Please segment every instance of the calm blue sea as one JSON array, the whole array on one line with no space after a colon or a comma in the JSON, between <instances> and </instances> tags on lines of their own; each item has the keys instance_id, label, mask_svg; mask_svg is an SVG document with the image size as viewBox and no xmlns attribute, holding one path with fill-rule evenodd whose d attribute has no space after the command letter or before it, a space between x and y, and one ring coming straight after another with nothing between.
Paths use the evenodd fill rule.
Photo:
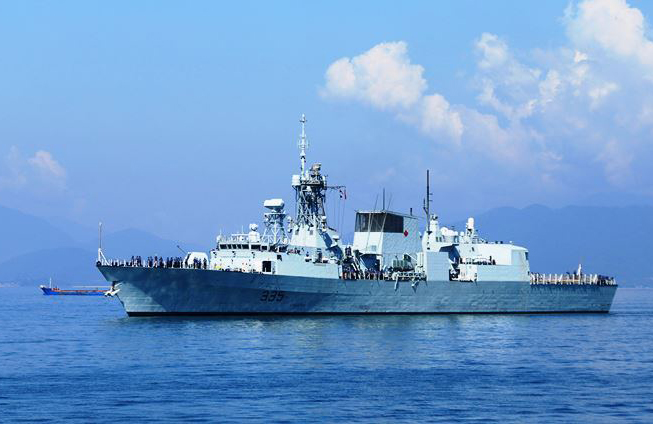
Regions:
<instances>
[{"instance_id":1,"label":"calm blue sea","mask_svg":"<svg viewBox=\"0 0 653 424\"><path fill-rule=\"evenodd\" d=\"M4 288L0 288L0 421L7 422L187 422L290 422L477 421L488 422L653 421L653 289L619 289L611 315L545 315L377 316L210 318L127 318L116 298L42 296L37 288Z\"/></svg>"}]
</instances>

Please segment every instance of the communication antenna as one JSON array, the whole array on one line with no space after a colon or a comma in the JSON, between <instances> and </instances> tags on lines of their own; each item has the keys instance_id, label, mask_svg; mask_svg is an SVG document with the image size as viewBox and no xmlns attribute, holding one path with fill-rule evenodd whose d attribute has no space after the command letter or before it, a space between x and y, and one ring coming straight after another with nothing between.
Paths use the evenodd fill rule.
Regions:
<instances>
[{"instance_id":1,"label":"communication antenna","mask_svg":"<svg viewBox=\"0 0 653 424\"><path fill-rule=\"evenodd\" d=\"M372 226L372 219L375 215L376 210L377 212L378 195L378 193L375 198L373 213L368 214L368 227L366 244L364 245L368 246L369 244L370 234Z\"/></svg>"},{"instance_id":2,"label":"communication antenna","mask_svg":"<svg viewBox=\"0 0 653 424\"><path fill-rule=\"evenodd\" d=\"M426 177L426 197L424 201L423 209L426 214L427 230L427 234L431 234L430 225L430 205L431 201L430 197L432 193L430 191L430 172L427 168Z\"/></svg>"},{"instance_id":3,"label":"communication antenna","mask_svg":"<svg viewBox=\"0 0 653 424\"><path fill-rule=\"evenodd\" d=\"M301 123L302 129L300 137L298 144L300 150L301 170L301 174L303 178L305 172L306 154L306 150L309 145L306 135L305 130L305 126L307 119L303 113L299 122Z\"/></svg>"},{"instance_id":4,"label":"communication antenna","mask_svg":"<svg viewBox=\"0 0 653 424\"><path fill-rule=\"evenodd\" d=\"M98 249L98 253L97 262L98 262L103 265L107 263L106 259L102 251L102 222L99 222L99 230L98 228L99 233L98 242L99 242Z\"/></svg>"},{"instance_id":5,"label":"communication antenna","mask_svg":"<svg viewBox=\"0 0 653 424\"><path fill-rule=\"evenodd\" d=\"M387 218L388 214L386 211L385 206L384 204L383 214L383 221L380 229L382 232L385 227L385 225ZM392 195L391 193L388 204L388 210L390 207L390 205L392 201ZM384 190L384 202L385 204L385 188ZM371 226L371 221L370 224Z\"/></svg>"}]
</instances>

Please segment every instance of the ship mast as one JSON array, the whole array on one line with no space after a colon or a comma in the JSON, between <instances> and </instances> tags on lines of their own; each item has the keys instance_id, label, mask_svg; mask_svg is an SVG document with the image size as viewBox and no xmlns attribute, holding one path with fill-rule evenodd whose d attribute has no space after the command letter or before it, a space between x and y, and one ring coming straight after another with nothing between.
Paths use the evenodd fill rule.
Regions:
<instances>
[{"instance_id":1,"label":"ship mast","mask_svg":"<svg viewBox=\"0 0 653 424\"><path fill-rule=\"evenodd\" d=\"M301 133L299 141L298 146L300 150L301 172L301 176L304 177L305 175L306 151L308 147L308 141L306 137L305 128L305 123L307 122L306 118L303 113L300 120L301 126Z\"/></svg>"},{"instance_id":2,"label":"ship mast","mask_svg":"<svg viewBox=\"0 0 653 424\"><path fill-rule=\"evenodd\" d=\"M306 150L309 144L306 136L305 125L307 121L303 113L300 120L301 126L301 132L298 144L300 152L301 174L293 176L292 185L296 192L296 204L297 208L295 225L314 227L318 227L322 229L326 229L326 215L324 207L327 186L326 177L321 174L321 164L317 163L306 169Z\"/></svg>"},{"instance_id":3,"label":"ship mast","mask_svg":"<svg viewBox=\"0 0 653 424\"><path fill-rule=\"evenodd\" d=\"M292 175L292 186L295 191L296 216L292 224L290 244L303 247L329 249L337 245L332 236L337 236L329 232L325 205L327 196L327 190L342 190L345 186L328 186L326 175L322 174L321 163L316 163L307 167L306 160L306 151L308 143L305 126L307 120L303 113L300 120L301 126L301 131L298 143L300 154L300 174Z\"/></svg>"}]
</instances>

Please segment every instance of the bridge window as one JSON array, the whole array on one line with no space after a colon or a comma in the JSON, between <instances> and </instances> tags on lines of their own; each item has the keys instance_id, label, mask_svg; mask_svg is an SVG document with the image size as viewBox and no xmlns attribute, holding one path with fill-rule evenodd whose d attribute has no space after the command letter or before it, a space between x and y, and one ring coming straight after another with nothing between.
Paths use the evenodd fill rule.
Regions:
<instances>
[{"instance_id":1,"label":"bridge window","mask_svg":"<svg viewBox=\"0 0 653 424\"><path fill-rule=\"evenodd\" d=\"M355 230L357 232L375 232L400 233L404 231L403 222L403 216L397 215L390 213L380 212L378 213L357 213L356 219Z\"/></svg>"},{"instance_id":2,"label":"bridge window","mask_svg":"<svg viewBox=\"0 0 653 424\"><path fill-rule=\"evenodd\" d=\"M355 231L358 232L366 232L369 230L369 226L370 214L357 213L355 227Z\"/></svg>"}]
</instances>

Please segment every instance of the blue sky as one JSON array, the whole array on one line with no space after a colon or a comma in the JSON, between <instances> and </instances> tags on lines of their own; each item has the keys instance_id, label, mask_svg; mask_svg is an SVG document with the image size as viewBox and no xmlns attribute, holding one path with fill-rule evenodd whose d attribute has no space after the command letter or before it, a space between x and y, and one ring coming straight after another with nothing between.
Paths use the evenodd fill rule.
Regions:
<instances>
[{"instance_id":1,"label":"blue sky","mask_svg":"<svg viewBox=\"0 0 653 424\"><path fill-rule=\"evenodd\" d=\"M39 215L57 216L88 225L104 220L109 230L136 226L170 238L209 244L219 229L227 232L261 219L263 199L282 196L291 204L290 176L298 168L297 138L300 113L308 115L309 162L321 162L332 183L348 185L348 195L345 231L351 231L354 208L371 208L384 186L395 210L420 210L425 169L431 169L435 209L446 219L457 219L498 206L651 203L653 114L653 38L649 28L653 7L649 1L589 0L577 2L469 1L447 2L331 2L322 4L243 2L3 2L0 12L0 204Z\"/></svg>"}]
</instances>

